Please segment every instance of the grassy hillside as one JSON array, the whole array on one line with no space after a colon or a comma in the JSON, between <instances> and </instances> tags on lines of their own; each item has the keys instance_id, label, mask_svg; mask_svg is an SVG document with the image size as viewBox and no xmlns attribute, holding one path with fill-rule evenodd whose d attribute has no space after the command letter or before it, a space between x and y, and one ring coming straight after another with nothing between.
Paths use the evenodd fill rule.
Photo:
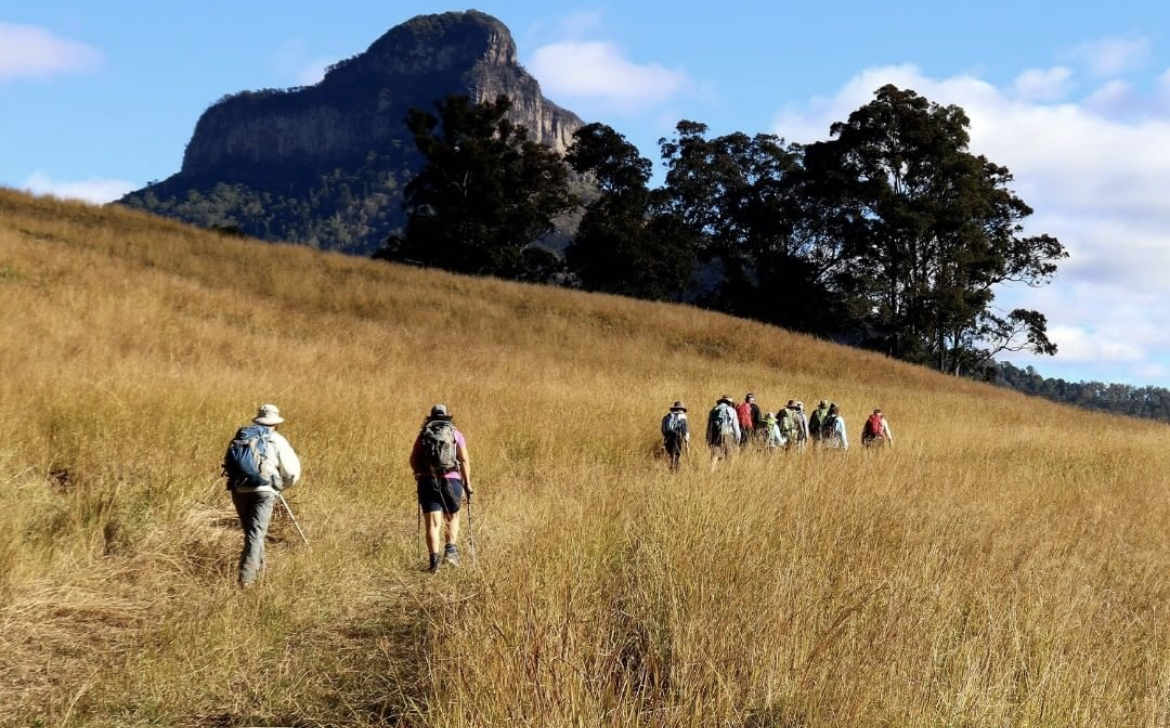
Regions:
<instances>
[{"instance_id":1,"label":"grassy hillside","mask_svg":"<svg viewBox=\"0 0 1170 728\"><path fill-rule=\"evenodd\" d=\"M246 725L563 726L1166 726L1170 724L1170 505L1166 427L1072 410L740 320L687 308L415 270L293 247L233 240L121 209L101 209L0 191L0 722L2 726L227 726ZM679 397L699 422L718 395L750 391L770 410L791 398L839 401L854 439L872 407L882 406L898 440L892 452L743 457L711 472L700 447L677 475L653 458L659 417ZM233 587L240 534L217 467L228 438L265 400L278 403L306 468L305 482L286 494L312 543L306 548L285 518L274 523L265 579L247 593ZM468 438L478 490L472 518L478 565L432 577L421 572L413 486L405 460L421 417L435 401L448 404Z\"/></svg>"}]
</instances>

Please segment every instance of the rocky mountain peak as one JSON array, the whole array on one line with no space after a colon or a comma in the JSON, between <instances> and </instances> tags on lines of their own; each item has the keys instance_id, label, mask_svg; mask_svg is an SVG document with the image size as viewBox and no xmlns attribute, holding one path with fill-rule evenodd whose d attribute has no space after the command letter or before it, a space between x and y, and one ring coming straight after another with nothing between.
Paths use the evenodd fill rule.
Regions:
<instances>
[{"instance_id":1,"label":"rocky mountain peak","mask_svg":"<svg viewBox=\"0 0 1170 728\"><path fill-rule=\"evenodd\" d=\"M181 170L169 178L123 197L122 204L204 226L233 229L263 239L300 242L322 248L361 254L372 254L403 221L401 192L422 162L404 121L412 107L433 111L436 103L450 96L466 96L477 103L507 95L511 101L510 121L528 129L531 138L564 153L583 120L544 98L537 81L519 65L516 44L507 27L494 17L475 10L416 16L381 35L364 51L329 67L322 80L313 86L240 92L223 97L201 115L186 149Z\"/></svg>"},{"instance_id":2,"label":"rocky mountain peak","mask_svg":"<svg viewBox=\"0 0 1170 728\"><path fill-rule=\"evenodd\" d=\"M543 98L538 83L518 63L516 45L507 27L492 16L473 10L415 17L383 34L366 51L332 66L318 85L280 90L249 91L225 97L202 114L184 157L182 173L202 176L219 170L288 163L293 165L364 157L370 151L384 149L392 140L408 138L403 121L411 105L430 109L434 102L452 94L467 95L477 102L506 93L513 101L513 120L527 127L534 138L563 152L582 120Z\"/></svg>"}]
</instances>

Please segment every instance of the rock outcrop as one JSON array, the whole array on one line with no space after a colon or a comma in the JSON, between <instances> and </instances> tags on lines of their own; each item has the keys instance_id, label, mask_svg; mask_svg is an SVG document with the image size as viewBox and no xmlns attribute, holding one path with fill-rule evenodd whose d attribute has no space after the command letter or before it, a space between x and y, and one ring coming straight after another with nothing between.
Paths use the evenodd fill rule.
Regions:
<instances>
[{"instance_id":1,"label":"rock outcrop","mask_svg":"<svg viewBox=\"0 0 1170 728\"><path fill-rule=\"evenodd\" d=\"M201 225L229 227L256 237L297 241L323 248L365 254L377 249L401 220L401 190L419 162L404 120L412 106L427 109L450 95L465 95L478 102L506 95L513 101L512 121L527 127L531 137L564 152L582 120L543 97L537 81L518 64L516 45L507 27L491 16L475 11L419 16L390 30L362 53L330 67L318 85L282 90L247 91L222 98L201 116L185 152L181 172L166 180L128 195L120 202Z\"/></svg>"}]
</instances>

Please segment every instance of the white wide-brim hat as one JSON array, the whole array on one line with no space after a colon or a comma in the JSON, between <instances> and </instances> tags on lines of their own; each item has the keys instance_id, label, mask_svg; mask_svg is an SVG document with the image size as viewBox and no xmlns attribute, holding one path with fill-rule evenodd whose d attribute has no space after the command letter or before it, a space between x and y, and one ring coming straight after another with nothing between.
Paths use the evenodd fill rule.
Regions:
<instances>
[{"instance_id":1,"label":"white wide-brim hat","mask_svg":"<svg viewBox=\"0 0 1170 728\"><path fill-rule=\"evenodd\" d=\"M284 421L277 406L273 404L265 404L260 407L257 415L253 420L255 423L269 426L280 424Z\"/></svg>"}]
</instances>

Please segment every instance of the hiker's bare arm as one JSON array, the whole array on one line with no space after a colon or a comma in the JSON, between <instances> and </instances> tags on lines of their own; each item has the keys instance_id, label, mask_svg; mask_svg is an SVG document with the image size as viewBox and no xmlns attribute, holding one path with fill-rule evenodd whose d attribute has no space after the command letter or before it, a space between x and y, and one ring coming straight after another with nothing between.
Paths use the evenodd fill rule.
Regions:
<instances>
[{"instance_id":1,"label":"hiker's bare arm","mask_svg":"<svg viewBox=\"0 0 1170 728\"><path fill-rule=\"evenodd\" d=\"M458 462L464 485L469 494L473 492L471 484L469 459L465 447L457 444L456 453Z\"/></svg>"}]
</instances>

